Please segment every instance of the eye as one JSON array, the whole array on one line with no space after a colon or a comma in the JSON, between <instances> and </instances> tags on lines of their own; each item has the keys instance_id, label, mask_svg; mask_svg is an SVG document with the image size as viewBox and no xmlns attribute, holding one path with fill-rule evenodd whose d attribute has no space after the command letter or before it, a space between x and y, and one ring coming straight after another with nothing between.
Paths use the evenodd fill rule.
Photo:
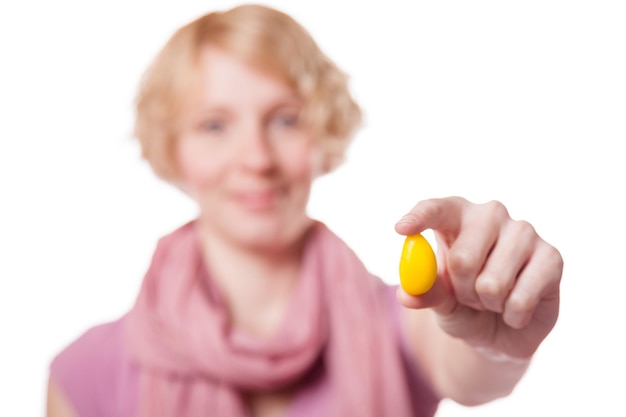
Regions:
<instances>
[{"instance_id":1,"label":"eye","mask_svg":"<svg viewBox=\"0 0 626 417\"><path fill-rule=\"evenodd\" d=\"M298 115L295 113L279 113L272 118L271 123L274 127L281 128L292 128L298 126Z\"/></svg>"},{"instance_id":2,"label":"eye","mask_svg":"<svg viewBox=\"0 0 626 417\"><path fill-rule=\"evenodd\" d=\"M201 131L211 134L216 134L223 133L226 129L226 124L223 120L215 119L207 120L201 123L199 127Z\"/></svg>"}]
</instances>

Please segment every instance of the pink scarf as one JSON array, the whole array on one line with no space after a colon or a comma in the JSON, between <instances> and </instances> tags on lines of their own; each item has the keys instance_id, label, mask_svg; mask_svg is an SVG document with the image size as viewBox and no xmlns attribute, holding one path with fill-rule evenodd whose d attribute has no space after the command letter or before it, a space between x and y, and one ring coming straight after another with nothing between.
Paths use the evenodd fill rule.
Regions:
<instances>
[{"instance_id":1,"label":"pink scarf","mask_svg":"<svg viewBox=\"0 0 626 417\"><path fill-rule=\"evenodd\" d=\"M202 258L195 223L191 222L160 240L135 305L126 318L126 336L131 357L140 365L142 416L157 417L238 417L249 415L240 394L244 391L268 391L294 383L308 372L322 354L328 375L332 382L335 414L339 416L379 417L383 416L410 417L410 398L397 344L392 342L396 337L383 281L369 273L351 249L322 223L317 222L310 231L305 249L300 277L281 329L269 340L256 340L230 328L225 307L217 289L208 277Z\"/></svg>"}]
</instances>

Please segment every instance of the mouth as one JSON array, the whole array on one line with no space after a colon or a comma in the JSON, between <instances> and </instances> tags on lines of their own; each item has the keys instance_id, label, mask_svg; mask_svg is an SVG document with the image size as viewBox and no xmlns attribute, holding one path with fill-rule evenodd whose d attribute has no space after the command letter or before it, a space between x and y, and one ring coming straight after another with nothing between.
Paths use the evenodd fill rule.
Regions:
<instances>
[{"instance_id":1,"label":"mouth","mask_svg":"<svg viewBox=\"0 0 626 417\"><path fill-rule=\"evenodd\" d=\"M284 189L280 188L271 188L273 189L241 191L234 193L235 201L246 210L255 211L265 211L270 210L276 207L281 199L286 193Z\"/></svg>"}]
</instances>

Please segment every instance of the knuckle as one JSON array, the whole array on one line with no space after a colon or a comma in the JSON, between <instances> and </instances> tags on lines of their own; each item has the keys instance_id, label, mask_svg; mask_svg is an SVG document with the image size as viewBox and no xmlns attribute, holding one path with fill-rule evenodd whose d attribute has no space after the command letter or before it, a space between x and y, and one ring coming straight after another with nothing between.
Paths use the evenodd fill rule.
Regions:
<instances>
[{"instance_id":1,"label":"knuckle","mask_svg":"<svg viewBox=\"0 0 626 417\"><path fill-rule=\"evenodd\" d=\"M548 255L549 259L551 259L554 265L557 269L562 270L564 266L564 260L561 254L555 247L551 246L549 246L548 251Z\"/></svg>"},{"instance_id":2,"label":"knuckle","mask_svg":"<svg viewBox=\"0 0 626 417\"><path fill-rule=\"evenodd\" d=\"M450 201L456 204L463 206L470 204L471 204L466 198L459 196L452 196L454 197L450 197Z\"/></svg>"},{"instance_id":3,"label":"knuckle","mask_svg":"<svg viewBox=\"0 0 626 417\"><path fill-rule=\"evenodd\" d=\"M491 276L481 276L476 282L476 290L480 297L486 297L489 299L503 299L506 294L508 290L508 286L502 280L496 279Z\"/></svg>"},{"instance_id":4,"label":"knuckle","mask_svg":"<svg viewBox=\"0 0 626 417\"><path fill-rule=\"evenodd\" d=\"M519 316L524 316L531 315L534 311L536 305L536 301L526 293L517 291L512 294L507 301L506 306L507 309Z\"/></svg>"},{"instance_id":5,"label":"knuckle","mask_svg":"<svg viewBox=\"0 0 626 417\"><path fill-rule=\"evenodd\" d=\"M543 256L544 262L551 270L555 271L557 276L560 277L564 267L564 260L559 250L552 246L544 242L543 249Z\"/></svg>"},{"instance_id":6,"label":"knuckle","mask_svg":"<svg viewBox=\"0 0 626 417\"><path fill-rule=\"evenodd\" d=\"M527 221L523 220L519 220L512 223L516 234L523 238L531 238L537 236L536 230L535 230L534 226Z\"/></svg>"},{"instance_id":7,"label":"knuckle","mask_svg":"<svg viewBox=\"0 0 626 417\"><path fill-rule=\"evenodd\" d=\"M504 204L497 200L492 200L482 204L485 210L487 215L491 218L496 218L494 219L502 220L508 218L509 214L507 209Z\"/></svg>"},{"instance_id":8,"label":"knuckle","mask_svg":"<svg viewBox=\"0 0 626 417\"><path fill-rule=\"evenodd\" d=\"M479 263L478 256L466 250L456 249L458 250L451 250L448 256L448 267L452 276L462 276L464 277L472 274L477 269L476 266Z\"/></svg>"}]
</instances>

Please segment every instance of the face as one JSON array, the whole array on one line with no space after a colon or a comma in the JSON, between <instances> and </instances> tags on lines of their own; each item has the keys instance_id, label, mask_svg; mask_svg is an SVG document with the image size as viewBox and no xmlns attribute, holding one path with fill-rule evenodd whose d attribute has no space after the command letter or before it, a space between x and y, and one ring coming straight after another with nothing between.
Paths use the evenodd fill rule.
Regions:
<instances>
[{"instance_id":1,"label":"face","mask_svg":"<svg viewBox=\"0 0 626 417\"><path fill-rule=\"evenodd\" d=\"M176 144L181 187L196 200L200 208L200 221L206 232L241 246L261 249L280 250L300 238L311 221L305 213L311 185L321 166L320 154L313 139L299 119L303 104L297 95L284 83L248 65L227 52L213 47L205 47L200 56L200 83L198 100L193 102L184 121L184 128Z\"/></svg>"}]
</instances>

